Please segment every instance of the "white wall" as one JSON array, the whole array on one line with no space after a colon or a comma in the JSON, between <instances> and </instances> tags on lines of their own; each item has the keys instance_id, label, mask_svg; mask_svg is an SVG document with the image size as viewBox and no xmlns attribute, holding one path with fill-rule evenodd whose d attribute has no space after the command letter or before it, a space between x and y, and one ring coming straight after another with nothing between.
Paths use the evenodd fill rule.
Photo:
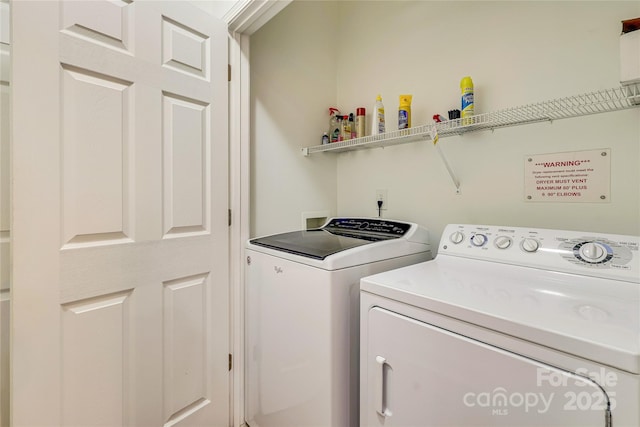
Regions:
<instances>
[{"instance_id":1,"label":"white wall","mask_svg":"<svg viewBox=\"0 0 640 427\"><path fill-rule=\"evenodd\" d=\"M302 147L321 143L321 136L329 124L328 107L335 104L337 96L336 68L331 60L335 43L337 24L334 20L333 2L319 2L292 3L251 37L250 59L251 67L251 165L251 235L257 236L302 228L302 212L328 211L332 215L337 215L336 183L337 177L335 156L303 157L300 151Z\"/></svg>"},{"instance_id":2,"label":"white wall","mask_svg":"<svg viewBox=\"0 0 640 427\"><path fill-rule=\"evenodd\" d=\"M329 97L310 93L309 85L335 93L337 106L347 112L364 105L369 113L377 93L383 94L389 126L397 122L398 94L413 93L413 125L429 123L433 114L459 107L459 79L468 74L475 80L476 112L479 113L618 86L619 78L618 40L621 20L640 16L639 2L457 2L399 1L313 2L295 1L251 38L252 90L256 98L253 171L255 187L252 208L256 235L297 227L297 216L313 201L314 181L334 179L330 156L337 162L335 195L339 215L375 215L375 189L387 189L389 202L385 217L415 221L429 228L436 241L447 223L462 222L586 230L630 234L640 234L640 109L503 129L441 139L441 147L461 181L462 194L458 195L432 144L420 142L393 147L303 158L298 152L298 146L317 144L325 125L325 109L335 102ZM609 203L534 203L524 201L524 155L611 148L611 199ZM292 109L287 100L292 97L300 104L296 111L298 125L283 128ZM330 203L331 189L325 186L317 195L317 205ZM271 204L271 196L280 187L291 202ZM317 69L328 71L327 64L335 64L335 83ZM326 47L333 33L342 46ZM284 187L270 175L289 176ZM317 72L301 72L302 65ZM307 192L301 201L299 191Z\"/></svg>"}]
</instances>

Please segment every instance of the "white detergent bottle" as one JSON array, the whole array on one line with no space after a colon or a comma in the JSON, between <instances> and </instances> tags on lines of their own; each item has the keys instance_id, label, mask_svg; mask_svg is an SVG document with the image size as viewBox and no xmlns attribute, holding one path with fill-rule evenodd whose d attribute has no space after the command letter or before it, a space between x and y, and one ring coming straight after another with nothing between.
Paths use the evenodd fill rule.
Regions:
<instances>
[{"instance_id":1,"label":"white detergent bottle","mask_svg":"<svg viewBox=\"0 0 640 427\"><path fill-rule=\"evenodd\" d=\"M385 121L384 108L381 95L378 94L376 100L375 106L372 112L372 121L371 119L372 126L372 130L371 135L376 135L385 133Z\"/></svg>"}]
</instances>

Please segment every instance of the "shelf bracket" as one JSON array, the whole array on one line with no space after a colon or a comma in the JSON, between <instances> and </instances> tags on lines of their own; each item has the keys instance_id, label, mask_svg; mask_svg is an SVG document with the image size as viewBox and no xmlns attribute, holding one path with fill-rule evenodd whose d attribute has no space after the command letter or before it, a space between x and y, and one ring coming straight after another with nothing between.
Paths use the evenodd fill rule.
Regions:
<instances>
[{"instance_id":1,"label":"shelf bracket","mask_svg":"<svg viewBox=\"0 0 640 427\"><path fill-rule=\"evenodd\" d=\"M432 135L432 141L435 147L437 152L446 168L456 188L456 194L461 194L460 185L459 180L450 165L438 142L439 136L438 138L437 130L434 130L434 133Z\"/></svg>"}]
</instances>

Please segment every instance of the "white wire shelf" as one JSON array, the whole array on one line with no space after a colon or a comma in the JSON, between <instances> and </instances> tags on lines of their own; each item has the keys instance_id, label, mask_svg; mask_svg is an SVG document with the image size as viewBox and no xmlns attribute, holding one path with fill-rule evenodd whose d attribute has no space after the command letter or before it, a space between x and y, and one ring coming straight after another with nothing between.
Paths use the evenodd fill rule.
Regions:
<instances>
[{"instance_id":1,"label":"white wire shelf","mask_svg":"<svg viewBox=\"0 0 640 427\"><path fill-rule=\"evenodd\" d=\"M383 134L354 139L333 143L302 148L302 153L306 156L322 152L341 152L367 148L383 147L407 143L426 139L433 140L437 134L439 138L484 130L492 130L497 128L583 116L640 107L640 82L626 86L593 92L501 110L494 112L476 115L470 118L452 120L419 126L408 129L389 132Z\"/></svg>"}]
</instances>

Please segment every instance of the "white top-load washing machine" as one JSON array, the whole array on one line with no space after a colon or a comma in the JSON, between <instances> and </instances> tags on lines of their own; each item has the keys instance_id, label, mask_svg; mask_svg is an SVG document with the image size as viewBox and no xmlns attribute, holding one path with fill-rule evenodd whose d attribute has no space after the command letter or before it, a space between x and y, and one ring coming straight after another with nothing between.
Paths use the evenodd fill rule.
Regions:
<instances>
[{"instance_id":1,"label":"white top-load washing machine","mask_svg":"<svg viewBox=\"0 0 640 427\"><path fill-rule=\"evenodd\" d=\"M358 424L359 279L364 276L432 259L427 230L413 223L372 218L332 218L319 229L289 232L250 240L246 248L246 371L245 418L250 427L352 427Z\"/></svg>"},{"instance_id":2,"label":"white top-load washing machine","mask_svg":"<svg viewBox=\"0 0 640 427\"><path fill-rule=\"evenodd\" d=\"M446 227L434 260L361 279L361 426L411 427L452 426L640 427L640 258L638 237L528 228L452 224Z\"/></svg>"}]
</instances>

